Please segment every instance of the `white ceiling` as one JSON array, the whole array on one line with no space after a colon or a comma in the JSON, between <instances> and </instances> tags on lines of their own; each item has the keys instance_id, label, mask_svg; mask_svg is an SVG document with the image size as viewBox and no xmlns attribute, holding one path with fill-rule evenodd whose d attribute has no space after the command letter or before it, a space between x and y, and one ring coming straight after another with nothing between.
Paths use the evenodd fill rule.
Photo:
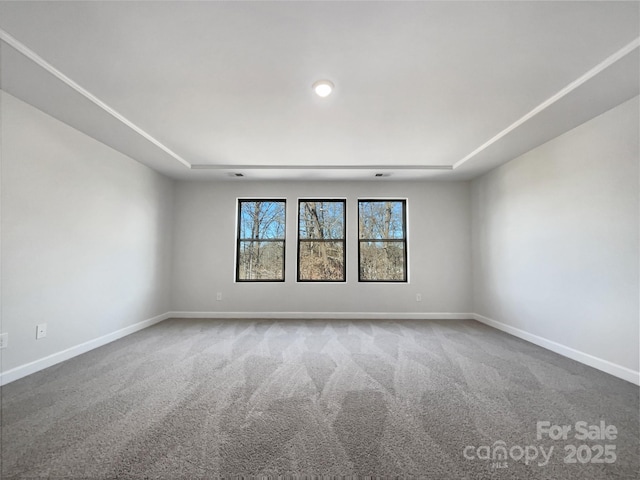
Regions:
<instances>
[{"instance_id":1,"label":"white ceiling","mask_svg":"<svg viewBox=\"0 0 640 480\"><path fill-rule=\"evenodd\" d=\"M639 94L639 3L602 1L410 2L1 2L0 6L1 88L139 161L176 179L231 179L234 172L244 173L246 178L371 179L377 171L391 179L419 178L470 179ZM325 77L336 84L335 92L324 100L312 94L311 83Z\"/></svg>"}]
</instances>

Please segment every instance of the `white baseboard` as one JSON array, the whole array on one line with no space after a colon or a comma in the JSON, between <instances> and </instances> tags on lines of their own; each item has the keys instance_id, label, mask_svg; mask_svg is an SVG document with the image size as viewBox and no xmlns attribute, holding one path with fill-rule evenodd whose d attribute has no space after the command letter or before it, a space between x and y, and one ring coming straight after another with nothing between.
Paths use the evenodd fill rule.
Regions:
<instances>
[{"instance_id":1,"label":"white baseboard","mask_svg":"<svg viewBox=\"0 0 640 480\"><path fill-rule=\"evenodd\" d=\"M352 312L213 312L171 311L154 317L86 342L10 370L0 374L0 385L4 385L16 380L64 361L170 318L254 319L258 318L309 319L384 319L399 320L403 319L414 320L455 320L474 319L482 323L547 349L640 386L640 372L619 365L522 330L475 313L420 313L412 312L408 313Z\"/></svg>"},{"instance_id":2,"label":"white baseboard","mask_svg":"<svg viewBox=\"0 0 640 480\"><path fill-rule=\"evenodd\" d=\"M37 360L14 368L0 374L0 385L4 385L74 357L141 330L171 317L170 312L162 314L116 331L72 347Z\"/></svg>"},{"instance_id":3,"label":"white baseboard","mask_svg":"<svg viewBox=\"0 0 640 480\"><path fill-rule=\"evenodd\" d=\"M454 320L474 319L474 314L470 313L419 313L415 312L405 313L394 312L390 313L370 312L211 312L175 311L170 313L170 318L194 318L233 319L269 319L273 318L294 319L383 319L401 320L448 319Z\"/></svg>"},{"instance_id":4,"label":"white baseboard","mask_svg":"<svg viewBox=\"0 0 640 480\"><path fill-rule=\"evenodd\" d=\"M473 314L473 318L482 323L537 345L574 360L610 374L617 377L640 386L640 372L628 368L572 348L525 331L505 324L479 314Z\"/></svg>"}]
</instances>

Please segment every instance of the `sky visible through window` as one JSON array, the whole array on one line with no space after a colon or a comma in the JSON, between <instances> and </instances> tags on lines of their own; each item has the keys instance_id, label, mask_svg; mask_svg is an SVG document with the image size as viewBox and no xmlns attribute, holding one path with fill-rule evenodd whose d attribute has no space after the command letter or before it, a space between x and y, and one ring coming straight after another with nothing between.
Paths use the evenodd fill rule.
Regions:
<instances>
[{"instance_id":1,"label":"sky visible through window","mask_svg":"<svg viewBox=\"0 0 640 480\"><path fill-rule=\"evenodd\" d=\"M406 200L367 200L358 200L358 233L359 281L407 282ZM346 281L345 200L300 200L298 206L297 281ZM236 277L236 281L284 281L285 261L285 250L286 200L257 200L239 200Z\"/></svg>"},{"instance_id":2,"label":"sky visible through window","mask_svg":"<svg viewBox=\"0 0 640 480\"><path fill-rule=\"evenodd\" d=\"M345 204L345 200L300 200L298 212L298 281L345 281Z\"/></svg>"},{"instance_id":3,"label":"sky visible through window","mask_svg":"<svg viewBox=\"0 0 640 480\"><path fill-rule=\"evenodd\" d=\"M286 202L282 200L239 200L239 224L238 228L236 278L237 281L284 281Z\"/></svg>"},{"instance_id":4,"label":"sky visible through window","mask_svg":"<svg viewBox=\"0 0 640 480\"><path fill-rule=\"evenodd\" d=\"M404 203L401 201L359 201L360 239L400 239L404 238L404 218L403 211Z\"/></svg>"},{"instance_id":5,"label":"sky visible through window","mask_svg":"<svg viewBox=\"0 0 640 480\"><path fill-rule=\"evenodd\" d=\"M283 239L285 236L285 202L281 201L241 201L240 239Z\"/></svg>"},{"instance_id":6,"label":"sky visible through window","mask_svg":"<svg viewBox=\"0 0 640 480\"><path fill-rule=\"evenodd\" d=\"M370 282L407 282L406 262L407 258L405 214L406 202L402 200L360 200L358 205L359 211L359 281Z\"/></svg>"},{"instance_id":7,"label":"sky visible through window","mask_svg":"<svg viewBox=\"0 0 640 480\"><path fill-rule=\"evenodd\" d=\"M299 211L299 232L300 238L312 238L339 239L344 237L344 201L301 201Z\"/></svg>"}]
</instances>

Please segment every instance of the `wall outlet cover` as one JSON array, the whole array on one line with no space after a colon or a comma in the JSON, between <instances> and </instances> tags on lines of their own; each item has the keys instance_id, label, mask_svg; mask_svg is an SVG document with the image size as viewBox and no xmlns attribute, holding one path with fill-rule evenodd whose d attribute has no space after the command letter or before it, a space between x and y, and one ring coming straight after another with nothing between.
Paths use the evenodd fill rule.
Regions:
<instances>
[{"instance_id":1,"label":"wall outlet cover","mask_svg":"<svg viewBox=\"0 0 640 480\"><path fill-rule=\"evenodd\" d=\"M46 337L47 329L47 325L48 324L44 323L42 324L38 324L36 330L36 339L38 339Z\"/></svg>"}]
</instances>

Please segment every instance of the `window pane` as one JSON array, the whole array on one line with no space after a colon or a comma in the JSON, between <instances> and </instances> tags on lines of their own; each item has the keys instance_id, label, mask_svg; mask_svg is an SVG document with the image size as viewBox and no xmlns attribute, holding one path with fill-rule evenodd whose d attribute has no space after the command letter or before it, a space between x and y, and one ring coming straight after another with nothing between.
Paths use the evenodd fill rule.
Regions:
<instances>
[{"instance_id":1,"label":"window pane","mask_svg":"<svg viewBox=\"0 0 640 480\"><path fill-rule=\"evenodd\" d=\"M404 230L404 201L359 201L359 239L402 239L405 237Z\"/></svg>"},{"instance_id":2,"label":"window pane","mask_svg":"<svg viewBox=\"0 0 640 480\"><path fill-rule=\"evenodd\" d=\"M299 244L299 281L344 281L344 242L325 242L301 241Z\"/></svg>"},{"instance_id":3,"label":"window pane","mask_svg":"<svg viewBox=\"0 0 640 480\"><path fill-rule=\"evenodd\" d=\"M237 266L236 281L284 281L284 251L286 204L286 200L239 200L239 216L237 254Z\"/></svg>"},{"instance_id":4,"label":"window pane","mask_svg":"<svg viewBox=\"0 0 640 480\"><path fill-rule=\"evenodd\" d=\"M299 200L298 251L298 281L345 281L345 264L344 260L345 248L344 238L345 232L345 200L312 200Z\"/></svg>"},{"instance_id":5,"label":"window pane","mask_svg":"<svg viewBox=\"0 0 640 480\"><path fill-rule=\"evenodd\" d=\"M299 206L299 238L332 239L344 239L344 201L300 201Z\"/></svg>"},{"instance_id":6,"label":"window pane","mask_svg":"<svg viewBox=\"0 0 640 480\"><path fill-rule=\"evenodd\" d=\"M360 242L360 281L405 281L405 262L404 241L388 241L386 242Z\"/></svg>"},{"instance_id":7,"label":"window pane","mask_svg":"<svg viewBox=\"0 0 640 480\"><path fill-rule=\"evenodd\" d=\"M248 201L240 200L240 228L239 235L240 239L285 239L285 201Z\"/></svg>"},{"instance_id":8,"label":"window pane","mask_svg":"<svg viewBox=\"0 0 640 480\"><path fill-rule=\"evenodd\" d=\"M284 241L271 241L267 242L253 241L239 241L238 264L238 280L284 280Z\"/></svg>"}]
</instances>

